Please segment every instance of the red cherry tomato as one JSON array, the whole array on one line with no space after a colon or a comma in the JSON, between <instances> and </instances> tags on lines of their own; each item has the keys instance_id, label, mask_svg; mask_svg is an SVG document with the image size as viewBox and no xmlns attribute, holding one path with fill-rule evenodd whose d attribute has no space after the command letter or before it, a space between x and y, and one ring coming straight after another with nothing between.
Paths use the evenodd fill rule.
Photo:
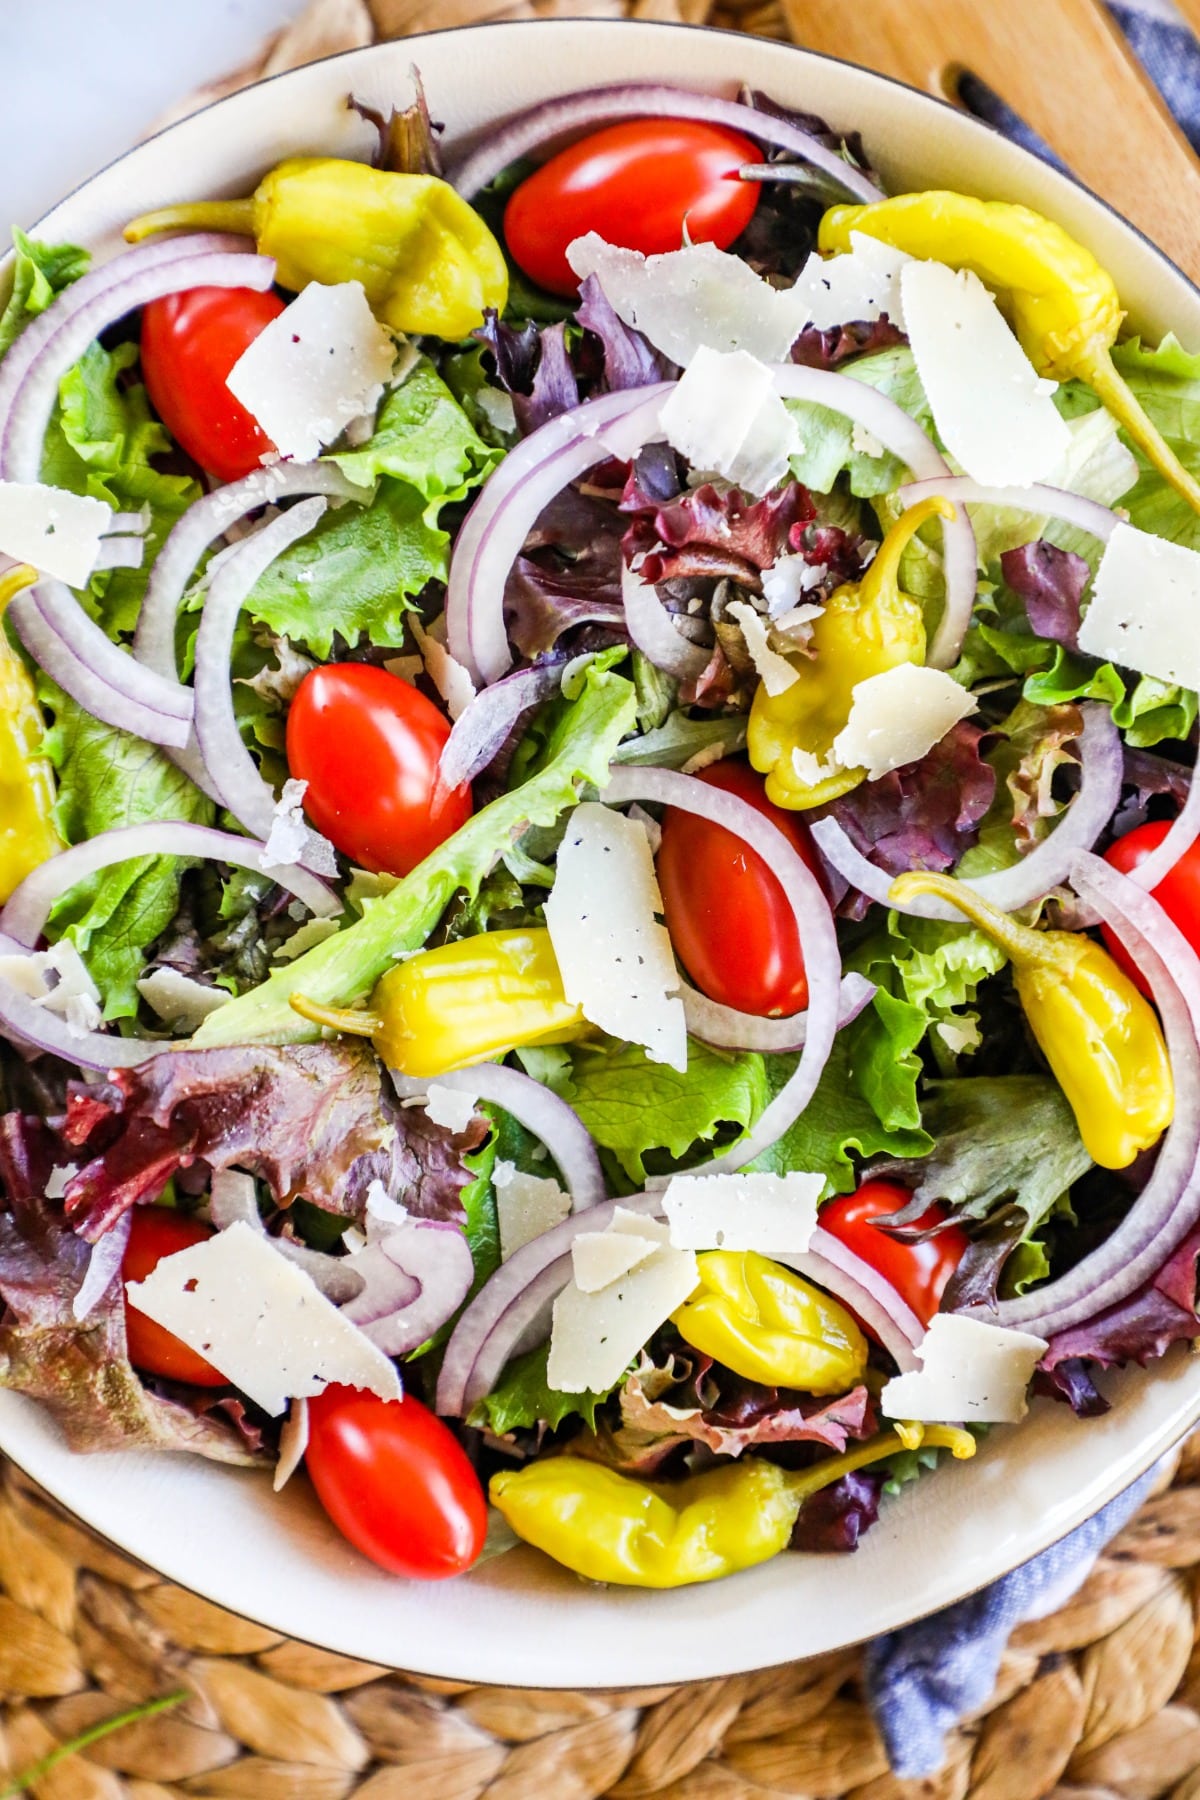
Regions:
<instances>
[{"instance_id":1,"label":"red cherry tomato","mask_svg":"<svg viewBox=\"0 0 1200 1800\"><path fill-rule=\"evenodd\" d=\"M1200 951L1200 844L1193 844L1152 891L1153 896L1192 946ZM1156 821L1136 827L1111 845L1105 853L1105 860L1121 873L1128 874L1162 843L1170 827L1170 821ZM1102 926L1102 932L1106 946L1118 964L1146 996L1152 996L1149 983L1109 926Z\"/></svg>"},{"instance_id":2,"label":"red cherry tomato","mask_svg":"<svg viewBox=\"0 0 1200 1800\"><path fill-rule=\"evenodd\" d=\"M226 385L226 377L247 347L285 307L277 295L245 289L195 288L151 302L142 310L140 366L154 408L178 443L200 466L222 481L233 481L253 471L275 446Z\"/></svg>"},{"instance_id":3,"label":"red cherry tomato","mask_svg":"<svg viewBox=\"0 0 1200 1800\"><path fill-rule=\"evenodd\" d=\"M731 832L685 812L667 809L657 867L667 926L676 952L695 984L713 1000L764 1017L789 1015L807 1006L808 991L797 926L781 885L764 860ZM742 759L725 759L702 772L699 779L747 801L782 830L808 867L816 873L820 867L806 826L797 813L776 807L766 797L763 779Z\"/></svg>"},{"instance_id":4,"label":"red cherry tomato","mask_svg":"<svg viewBox=\"0 0 1200 1800\"><path fill-rule=\"evenodd\" d=\"M912 1198L909 1189L887 1180L868 1180L853 1194L838 1196L820 1206L819 1225L872 1267L893 1286L921 1322L927 1325L938 1309L942 1293L968 1247L969 1239L956 1225L917 1245L898 1242L872 1223L879 1216L895 1213ZM924 1230L948 1217L946 1209L934 1203L912 1225Z\"/></svg>"},{"instance_id":5,"label":"red cherry tomato","mask_svg":"<svg viewBox=\"0 0 1200 1800\"><path fill-rule=\"evenodd\" d=\"M759 149L747 138L727 128L692 120L646 119L619 123L597 131L553 156L515 189L505 209L504 236L511 255L528 277L553 292L574 297L580 281L565 258L568 245L577 237L595 230L608 242L650 255L681 248L685 228L692 242L708 241L726 249L748 224L758 201L758 183L738 180L740 166L761 161Z\"/></svg>"},{"instance_id":6,"label":"red cherry tomato","mask_svg":"<svg viewBox=\"0 0 1200 1800\"><path fill-rule=\"evenodd\" d=\"M344 1387L330 1387L309 1403L309 1437L305 1464L320 1501L336 1527L362 1553L392 1573L419 1579L437 1579L460 1573L478 1559L487 1529L487 1507L481 1484L460 1444L443 1422L412 1396L388 1403L369 1393Z\"/></svg>"},{"instance_id":7,"label":"red cherry tomato","mask_svg":"<svg viewBox=\"0 0 1200 1800\"><path fill-rule=\"evenodd\" d=\"M134 1367L146 1373L201 1386L228 1386L227 1379L200 1355L126 1300L125 1323L129 1358ZM122 1263L122 1281L143 1281L161 1260L212 1236L210 1226L160 1206L137 1206L132 1213L130 1235Z\"/></svg>"},{"instance_id":8,"label":"red cherry tomato","mask_svg":"<svg viewBox=\"0 0 1200 1800\"><path fill-rule=\"evenodd\" d=\"M287 725L287 755L291 775L309 783L303 804L313 825L359 866L403 877L468 820L472 810L470 787L465 785L434 803L437 764L451 727L439 710L413 686L375 666L351 663L320 666L304 678L291 705Z\"/></svg>"}]
</instances>

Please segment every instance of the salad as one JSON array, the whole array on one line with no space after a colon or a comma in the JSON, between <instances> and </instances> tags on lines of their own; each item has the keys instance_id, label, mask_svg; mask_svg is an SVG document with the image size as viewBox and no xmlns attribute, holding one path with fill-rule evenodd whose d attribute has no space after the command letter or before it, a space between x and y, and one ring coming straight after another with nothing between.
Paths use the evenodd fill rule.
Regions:
<instances>
[{"instance_id":1,"label":"salad","mask_svg":"<svg viewBox=\"0 0 1200 1800\"><path fill-rule=\"evenodd\" d=\"M453 156L418 99L381 117L374 161L291 158L242 200L196 199L128 222L128 249L106 261L17 233L0 356L0 1383L44 1405L77 1451L155 1446L308 1477L335 1527L387 1570L432 1579L523 1539L586 1579L659 1588L722 1577L786 1550L851 1552L893 1492L1023 1417L1033 1394L1086 1418L1105 1411L1104 1371L1200 1337L1200 791L1192 781L1200 672L1200 355L1127 336L1114 283L1080 243L1025 207L943 191L885 196L862 144L755 91L727 100L656 85L590 90L535 107Z\"/></svg>"}]
</instances>

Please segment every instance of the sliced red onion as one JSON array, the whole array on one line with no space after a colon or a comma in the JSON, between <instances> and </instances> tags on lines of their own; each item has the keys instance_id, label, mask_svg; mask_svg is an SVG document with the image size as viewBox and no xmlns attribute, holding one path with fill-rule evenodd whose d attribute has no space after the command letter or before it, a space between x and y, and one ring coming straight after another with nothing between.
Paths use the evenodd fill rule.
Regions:
<instances>
[{"instance_id":1,"label":"sliced red onion","mask_svg":"<svg viewBox=\"0 0 1200 1800\"><path fill-rule=\"evenodd\" d=\"M1149 982L1162 1020L1175 1088L1175 1113L1161 1146L1150 1181L1110 1237L1060 1278L994 1308L965 1309L1009 1327L1034 1332L1047 1338L1082 1323L1127 1298L1160 1268L1200 1219L1200 1042L1200 960L1185 937L1153 898L1099 858L1082 852L1075 860L1070 877L1078 895L1114 931Z\"/></svg>"},{"instance_id":2,"label":"sliced red onion","mask_svg":"<svg viewBox=\"0 0 1200 1800\"><path fill-rule=\"evenodd\" d=\"M460 714L441 753L438 768L438 786L449 793L477 778L493 761L522 713L559 691L563 669L558 665L522 669L482 689Z\"/></svg>"},{"instance_id":3,"label":"sliced red onion","mask_svg":"<svg viewBox=\"0 0 1200 1800\"><path fill-rule=\"evenodd\" d=\"M76 1031L68 1022L20 991L0 975L0 1029L5 1035L82 1067L107 1072L116 1068L134 1066L158 1054L187 1047L187 1040L153 1040L111 1035L98 1031Z\"/></svg>"},{"instance_id":4,"label":"sliced red onion","mask_svg":"<svg viewBox=\"0 0 1200 1800\"><path fill-rule=\"evenodd\" d=\"M44 581L18 596L31 602L16 619L11 601L7 610L29 655L58 685L97 719L162 746L180 748L186 744L190 731L190 720L161 711L158 705L162 684L146 670L141 671L147 678L142 700L114 687L74 649L61 632L43 616L40 603ZM105 638L110 650L123 654Z\"/></svg>"},{"instance_id":5,"label":"sliced red onion","mask_svg":"<svg viewBox=\"0 0 1200 1800\"><path fill-rule=\"evenodd\" d=\"M894 401L866 383L836 372L789 364L773 365L776 391L784 398L800 399L828 407L863 427L918 478L918 482L900 491L906 506L931 493L954 499L951 471L927 432ZM931 667L947 669L957 661L974 606L977 583L977 546L968 515L960 506L954 519L942 522L944 599L943 613L928 650L927 660Z\"/></svg>"},{"instance_id":6,"label":"sliced red onion","mask_svg":"<svg viewBox=\"0 0 1200 1800\"><path fill-rule=\"evenodd\" d=\"M662 1217L662 1193L646 1193L616 1201L611 1201L576 1214L521 1247L495 1272L460 1317L447 1345L437 1386L436 1410L444 1415L464 1416L492 1387L526 1333L545 1313L571 1276L571 1244L581 1232L601 1232L609 1225L618 1207L653 1217Z\"/></svg>"},{"instance_id":7,"label":"sliced red onion","mask_svg":"<svg viewBox=\"0 0 1200 1800\"><path fill-rule=\"evenodd\" d=\"M657 668L681 681L695 680L709 664L712 652L692 643L682 636L660 600L656 587L644 581L627 566L622 564L622 596L626 623L633 643Z\"/></svg>"},{"instance_id":8,"label":"sliced red onion","mask_svg":"<svg viewBox=\"0 0 1200 1800\"><path fill-rule=\"evenodd\" d=\"M122 1213L111 1227L93 1245L84 1277L72 1303L72 1313L77 1322L86 1320L105 1295L120 1272L132 1225L132 1209Z\"/></svg>"},{"instance_id":9,"label":"sliced red onion","mask_svg":"<svg viewBox=\"0 0 1200 1800\"><path fill-rule=\"evenodd\" d=\"M298 866L266 867L262 859L265 846L256 840L182 821L157 821L111 830L64 850L36 867L17 887L0 913L0 929L26 949L37 945L55 901L77 883L100 870L135 857L165 855L212 860L263 873L299 899L318 917L335 917L342 909L341 900L325 882Z\"/></svg>"},{"instance_id":10,"label":"sliced red onion","mask_svg":"<svg viewBox=\"0 0 1200 1800\"><path fill-rule=\"evenodd\" d=\"M941 496L955 503L984 505L1028 512L1032 514L1057 518L1090 534L1105 543L1119 521L1115 513L1099 503L1062 489L1041 484L1024 487L988 487L966 478L952 477L948 480L922 478L899 489L899 497L907 507L931 496Z\"/></svg>"},{"instance_id":11,"label":"sliced red onion","mask_svg":"<svg viewBox=\"0 0 1200 1800\"><path fill-rule=\"evenodd\" d=\"M288 1413L280 1432L279 1443L279 1456L273 1476L273 1491L280 1492L299 1468L305 1457L310 1437L308 1399L302 1398L290 1400Z\"/></svg>"},{"instance_id":12,"label":"sliced red onion","mask_svg":"<svg viewBox=\"0 0 1200 1800\"><path fill-rule=\"evenodd\" d=\"M544 101L490 132L481 144L452 165L448 178L465 198L473 198L504 169L565 133L625 118L667 118L700 120L732 128L761 143L789 152L828 175L846 193L867 202L883 199L881 191L860 171L801 127L746 104L666 84L624 83L576 92Z\"/></svg>"},{"instance_id":13,"label":"sliced red onion","mask_svg":"<svg viewBox=\"0 0 1200 1800\"><path fill-rule=\"evenodd\" d=\"M731 1172L748 1165L780 1138L810 1102L832 1048L839 1021L841 962L831 910L819 884L782 832L758 811L732 793L678 773L660 768L613 767L601 797L609 805L635 800L673 806L720 825L742 839L766 861L782 887L796 921L809 990L805 1043L795 1070L745 1138L702 1168L704 1173Z\"/></svg>"},{"instance_id":14,"label":"sliced red onion","mask_svg":"<svg viewBox=\"0 0 1200 1800\"><path fill-rule=\"evenodd\" d=\"M246 287L265 292L274 280L274 263L251 254L189 250L189 239L175 240L175 256L154 260L130 258L130 271L79 297L82 282L66 290L43 315L41 332L3 416L0 476L10 481L38 481L44 438L58 395L59 381L100 333L132 310L171 293L199 286ZM92 680L169 719L190 719L192 696L178 681L166 680L140 665L109 638L62 583L45 579L10 602L9 617L34 655L24 627L35 611L93 676ZM178 737L160 734L151 741L175 743Z\"/></svg>"},{"instance_id":15,"label":"sliced red onion","mask_svg":"<svg viewBox=\"0 0 1200 1800\"><path fill-rule=\"evenodd\" d=\"M1120 802L1123 768L1121 739L1106 705L1089 701L1081 707L1085 725L1080 742L1081 788L1051 833L1020 862L992 874L965 880L964 885L1004 912L1015 912L1033 904L1069 879L1073 856L1090 848L1107 825ZM948 903L931 896L919 896L898 907L890 896L894 876L878 868L857 850L836 820L829 816L812 825L812 835L826 861L855 888L875 902L915 917L961 923L962 915Z\"/></svg>"},{"instance_id":16,"label":"sliced red onion","mask_svg":"<svg viewBox=\"0 0 1200 1800\"><path fill-rule=\"evenodd\" d=\"M890 1354L902 1373L919 1367L915 1349L924 1334L923 1327L894 1287L863 1260L846 1249L836 1238L819 1227L814 1231L807 1251L787 1254L773 1253L774 1259L802 1274L850 1308Z\"/></svg>"},{"instance_id":17,"label":"sliced red onion","mask_svg":"<svg viewBox=\"0 0 1200 1800\"><path fill-rule=\"evenodd\" d=\"M1191 847L1200 833L1200 784L1193 773L1185 802L1162 841L1135 869L1129 871L1129 879L1145 891L1152 892Z\"/></svg>"},{"instance_id":18,"label":"sliced red onion","mask_svg":"<svg viewBox=\"0 0 1200 1800\"><path fill-rule=\"evenodd\" d=\"M233 639L240 608L262 574L285 550L309 533L328 505L322 496L300 502L243 541L214 576L205 602L196 644L195 681L195 731L205 765L225 807L249 830L268 840L276 818L276 799L242 740L234 710L230 670ZM310 830L299 861L328 869L333 855L331 845Z\"/></svg>"},{"instance_id":19,"label":"sliced red onion","mask_svg":"<svg viewBox=\"0 0 1200 1800\"><path fill-rule=\"evenodd\" d=\"M785 1053L803 1048L807 1033L807 1012L781 1018L770 1018L744 1013L715 1001L684 982L681 988L688 1034L714 1047L770 1053ZM842 1028L859 1015L874 997L876 986L859 974L851 973L841 979L838 1028Z\"/></svg>"},{"instance_id":20,"label":"sliced red onion","mask_svg":"<svg viewBox=\"0 0 1200 1800\"><path fill-rule=\"evenodd\" d=\"M500 1106L542 1142L561 1174L572 1201L573 1212L580 1213L607 1200L607 1190L595 1143L574 1110L551 1090L522 1071L495 1063L484 1063L435 1077L436 1084Z\"/></svg>"},{"instance_id":21,"label":"sliced red onion","mask_svg":"<svg viewBox=\"0 0 1200 1800\"><path fill-rule=\"evenodd\" d=\"M172 529L157 556L140 611L134 641L134 656L168 680L177 680L176 628L179 609L187 584L205 550L247 514L288 496L326 495L330 500L365 500L372 492L346 478L334 464L322 462L300 463L281 461L254 471L239 480L214 490L192 504Z\"/></svg>"},{"instance_id":22,"label":"sliced red onion","mask_svg":"<svg viewBox=\"0 0 1200 1800\"><path fill-rule=\"evenodd\" d=\"M502 603L508 574L542 511L562 489L597 463L613 455L629 460L657 432L659 407L672 383L603 395L549 421L510 451L486 483L459 531L453 550L445 608L448 648L479 686L497 682L512 663Z\"/></svg>"},{"instance_id":23,"label":"sliced red onion","mask_svg":"<svg viewBox=\"0 0 1200 1800\"><path fill-rule=\"evenodd\" d=\"M259 1212L254 1178L241 1170L230 1169L213 1173L209 1203L209 1218L219 1232L239 1223L247 1225L284 1258L303 1270L327 1299L338 1305L353 1300L364 1292L363 1274L351 1266L351 1259L317 1251L292 1239L268 1234Z\"/></svg>"},{"instance_id":24,"label":"sliced red onion","mask_svg":"<svg viewBox=\"0 0 1200 1800\"><path fill-rule=\"evenodd\" d=\"M364 1277L364 1291L341 1309L383 1353L396 1358L416 1350L462 1306L471 1286L474 1272L471 1252L461 1228L449 1223L414 1219L385 1231L378 1240L347 1259L354 1271Z\"/></svg>"}]
</instances>

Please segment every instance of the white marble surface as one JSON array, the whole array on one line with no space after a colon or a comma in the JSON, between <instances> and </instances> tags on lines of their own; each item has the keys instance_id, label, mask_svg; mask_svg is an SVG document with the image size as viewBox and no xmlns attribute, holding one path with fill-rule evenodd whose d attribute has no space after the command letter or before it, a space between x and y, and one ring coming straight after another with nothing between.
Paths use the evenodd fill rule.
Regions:
<instances>
[{"instance_id":1,"label":"white marble surface","mask_svg":"<svg viewBox=\"0 0 1200 1800\"><path fill-rule=\"evenodd\" d=\"M252 55L261 38L301 10L305 0L0 0L0 66L4 71L5 154L0 160L0 238L12 222L26 227L82 180L136 142L162 113L195 87L220 76Z\"/></svg>"}]
</instances>

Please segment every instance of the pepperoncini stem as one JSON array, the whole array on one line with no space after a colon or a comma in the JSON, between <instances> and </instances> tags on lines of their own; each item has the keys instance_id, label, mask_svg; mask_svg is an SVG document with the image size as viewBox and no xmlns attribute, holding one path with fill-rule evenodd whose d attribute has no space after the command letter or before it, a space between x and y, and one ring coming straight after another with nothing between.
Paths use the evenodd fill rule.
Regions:
<instances>
[{"instance_id":1,"label":"pepperoncini stem","mask_svg":"<svg viewBox=\"0 0 1200 1800\"><path fill-rule=\"evenodd\" d=\"M913 898L928 895L945 900L983 930L1015 963L1047 960L1048 934L1024 926L980 896L965 883L950 876L924 871L913 871L900 876L892 883L888 893L889 903L903 908Z\"/></svg>"},{"instance_id":2,"label":"pepperoncini stem","mask_svg":"<svg viewBox=\"0 0 1200 1800\"><path fill-rule=\"evenodd\" d=\"M802 1500L856 1470L903 1450L918 1448L948 1448L956 1460L966 1460L974 1456L977 1445L971 1434L957 1427L938 1425L918 1426L906 1421L896 1425L893 1430L870 1440L855 1450L826 1460L791 1477L791 1492Z\"/></svg>"},{"instance_id":3,"label":"pepperoncini stem","mask_svg":"<svg viewBox=\"0 0 1200 1800\"><path fill-rule=\"evenodd\" d=\"M900 589L899 573L902 556L917 531L930 519L936 516L950 523L956 516L956 507L944 496L932 496L907 508L888 530L879 548L858 585L862 603L868 606L878 605Z\"/></svg>"},{"instance_id":4,"label":"pepperoncini stem","mask_svg":"<svg viewBox=\"0 0 1200 1800\"><path fill-rule=\"evenodd\" d=\"M359 1008L336 1008L323 1005L295 992L288 999L293 1010L307 1021L344 1034L374 1038L383 1028L383 1020L376 1014Z\"/></svg>"},{"instance_id":5,"label":"pepperoncini stem","mask_svg":"<svg viewBox=\"0 0 1200 1800\"><path fill-rule=\"evenodd\" d=\"M1108 351L1103 351L1081 362L1079 373L1165 481L1200 513L1200 484L1185 467L1159 431L1114 365Z\"/></svg>"},{"instance_id":6,"label":"pepperoncini stem","mask_svg":"<svg viewBox=\"0 0 1200 1800\"><path fill-rule=\"evenodd\" d=\"M187 203L155 210L137 217L124 228L124 236L127 242L134 244L160 232L175 230L208 230L252 237L256 234L256 209L253 197L230 201L210 201Z\"/></svg>"}]
</instances>

